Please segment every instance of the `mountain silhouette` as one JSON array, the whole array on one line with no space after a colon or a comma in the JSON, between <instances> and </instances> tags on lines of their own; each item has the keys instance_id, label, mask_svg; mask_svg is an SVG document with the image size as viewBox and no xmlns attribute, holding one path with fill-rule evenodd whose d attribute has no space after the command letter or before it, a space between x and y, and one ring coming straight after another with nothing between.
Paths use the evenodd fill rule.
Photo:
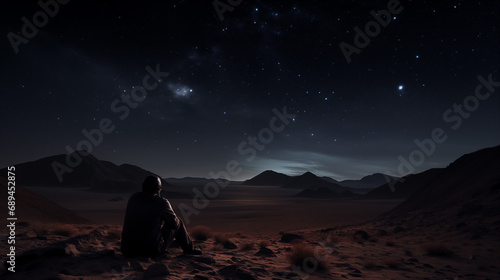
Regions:
<instances>
[{"instance_id":1,"label":"mountain silhouette","mask_svg":"<svg viewBox=\"0 0 500 280\"><path fill-rule=\"evenodd\" d=\"M339 184L339 181L336 180L330 177L324 176L320 177L320 178L328 182Z\"/></svg>"},{"instance_id":2,"label":"mountain silhouette","mask_svg":"<svg viewBox=\"0 0 500 280\"><path fill-rule=\"evenodd\" d=\"M81 163L75 167L71 167L72 171L64 173L60 182L53 168L52 164L55 162L62 164L66 163L67 154L60 154L25 163L16 164L16 179L19 184L27 186L57 186L80 187L90 187L91 191L114 192L123 192L139 190L142 182L149 175L156 176L158 175L134 165L128 164L117 165L111 162L97 159L91 153L81 157ZM164 179L161 183L165 186L169 185ZM6 174L6 167L0 171ZM76 156L75 152L70 155Z\"/></svg>"},{"instance_id":3,"label":"mountain silhouette","mask_svg":"<svg viewBox=\"0 0 500 280\"><path fill-rule=\"evenodd\" d=\"M263 172L250 179L243 182L242 185L249 185L270 186L281 186L291 181L292 177L287 175L270 170L267 170Z\"/></svg>"},{"instance_id":4,"label":"mountain silhouette","mask_svg":"<svg viewBox=\"0 0 500 280\"><path fill-rule=\"evenodd\" d=\"M369 192L364 196L374 198L401 198L406 199L414 193L420 188L427 185L432 182L443 172L444 168L435 168L416 174L411 174L404 177L399 180L384 184L376 188Z\"/></svg>"},{"instance_id":5,"label":"mountain silhouette","mask_svg":"<svg viewBox=\"0 0 500 280\"><path fill-rule=\"evenodd\" d=\"M380 173L373 173L375 174L368 175L364 177L359 180L347 180L339 181L338 184L345 187L356 188L372 189L380 186L396 179L398 179L399 178Z\"/></svg>"},{"instance_id":6,"label":"mountain silhouette","mask_svg":"<svg viewBox=\"0 0 500 280\"><path fill-rule=\"evenodd\" d=\"M466 213L470 211L492 216L498 216L500 212L499 200L500 196L500 146L495 146L464 155L449 165L436 177L431 182L422 185L407 199L388 213L390 215L403 215L410 212L420 211L436 213L441 212L451 212L455 215Z\"/></svg>"},{"instance_id":7,"label":"mountain silhouette","mask_svg":"<svg viewBox=\"0 0 500 280\"><path fill-rule=\"evenodd\" d=\"M350 191L350 189L341 186L337 184L326 181L322 179L314 174L310 172L306 172L299 176L291 177L290 181L282 186L282 188L310 189L318 189L323 188L331 190L337 193L341 193L345 191Z\"/></svg>"}]
</instances>

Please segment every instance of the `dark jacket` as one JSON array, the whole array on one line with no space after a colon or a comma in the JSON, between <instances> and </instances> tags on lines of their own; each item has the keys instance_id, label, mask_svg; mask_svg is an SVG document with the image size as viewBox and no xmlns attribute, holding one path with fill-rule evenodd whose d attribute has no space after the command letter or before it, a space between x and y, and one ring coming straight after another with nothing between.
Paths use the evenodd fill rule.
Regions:
<instances>
[{"instance_id":1,"label":"dark jacket","mask_svg":"<svg viewBox=\"0 0 500 280\"><path fill-rule=\"evenodd\" d=\"M179 220L173 210L168 200L152 193L139 192L132 195L128 201L122 233L121 248L123 255L128 256L154 256L160 254L163 241L161 231L163 222L167 228L176 228L179 224Z\"/></svg>"}]
</instances>

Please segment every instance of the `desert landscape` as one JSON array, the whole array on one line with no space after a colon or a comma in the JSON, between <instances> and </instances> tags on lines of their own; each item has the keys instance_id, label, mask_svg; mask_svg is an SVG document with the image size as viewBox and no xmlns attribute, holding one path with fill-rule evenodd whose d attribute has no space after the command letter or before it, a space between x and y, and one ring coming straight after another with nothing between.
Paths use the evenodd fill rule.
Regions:
<instances>
[{"instance_id":1,"label":"desert landscape","mask_svg":"<svg viewBox=\"0 0 500 280\"><path fill-rule=\"evenodd\" d=\"M500 1L441 0L437 1L387 0L287 1L265 0L157 1L109 1L30 0L2 2L0 28L4 40L1 54L0 159L0 280L252 280L257 279L500 280L500 28Z\"/></svg>"},{"instance_id":2,"label":"desert landscape","mask_svg":"<svg viewBox=\"0 0 500 280\"><path fill-rule=\"evenodd\" d=\"M500 243L500 207L498 203L500 195L500 145L462 156L447 167L406 176L404 180L393 182L396 192L391 192L387 182L360 196L347 196L339 191L338 197L316 198L296 196L311 187L306 184L296 188L286 187L293 182L305 182L301 176L292 177L267 171L245 182L232 183L198 215L194 216L188 226L191 236L204 252L201 256L185 256L175 243L166 254L155 258L126 258L119 251L123 212L130 192L90 191L94 188L32 186L27 188L19 187L17 191L19 210L16 228L16 274L7 272L7 258L3 256L4 265L2 274L5 279L497 279L500 275L498 264ZM169 184L167 178L163 196L170 197L175 210L180 203L189 203L189 190L200 186L200 182L173 180ZM318 179L306 173L310 184ZM4 252L10 250L5 242L0 248ZM2 240L7 237L8 231L2 229ZM102 175L102 171L95 168L91 172ZM337 185L330 189L333 193L339 190ZM328 187L333 182L328 182L320 187ZM43 196L52 197L55 203ZM3 178L2 187L7 183Z\"/></svg>"}]
</instances>

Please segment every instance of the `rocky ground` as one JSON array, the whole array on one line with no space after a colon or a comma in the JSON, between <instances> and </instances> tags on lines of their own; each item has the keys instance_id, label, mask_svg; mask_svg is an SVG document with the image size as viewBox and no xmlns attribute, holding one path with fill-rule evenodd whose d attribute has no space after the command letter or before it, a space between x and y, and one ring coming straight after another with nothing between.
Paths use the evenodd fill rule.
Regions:
<instances>
[{"instance_id":1,"label":"rocky ground","mask_svg":"<svg viewBox=\"0 0 500 280\"><path fill-rule=\"evenodd\" d=\"M196 237L200 238L207 237L206 241L195 241L204 251L203 256L186 256L177 248L170 248L168 254L155 258L127 258L121 255L119 248L120 226L74 225L38 225L22 224L17 227L16 273L7 272L5 264L1 271L2 279L196 279L500 279L500 271L498 263L500 243L498 235L486 233L472 233L466 230L442 228L438 225L421 228L409 228L399 221L384 220L361 225L255 236L238 233L210 233L207 229ZM7 245L4 241L0 248L2 252L7 252ZM4 253L2 261L7 260Z\"/></svg>"}]
</instances>

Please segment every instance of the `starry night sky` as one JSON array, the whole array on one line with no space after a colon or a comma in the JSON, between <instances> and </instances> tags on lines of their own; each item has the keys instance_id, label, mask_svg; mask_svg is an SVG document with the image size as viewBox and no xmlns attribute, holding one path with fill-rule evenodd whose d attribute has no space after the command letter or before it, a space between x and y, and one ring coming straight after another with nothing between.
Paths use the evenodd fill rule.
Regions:
<instances>
[{"instance_id":1,"label":"starry night sky","mask_svg":"<svg viewBox=\"0 0 500 280\"><path fill-rule=\"evenodd\" d=\"M474 93L480 75L499 81L499 1L401 1L402 11L358 54L353 54L351 63L347 62L339 46L342 41L354 45L354 26L364 29L365 24L373 19L369 11L387 9L387 1L244 1L231 12L225 12L221 21L211 1L74 1L60 6L59 12L26 44L19 44L19 53L15 54L6 34L21 32L23 15L32 20L33 14L41 9L35 1L11 1L4 3L1 11L2 51L1 84L1 148L0 167L66 152L67 145L75 149L78 142L85 139L81 131L95 129L103 118L112 119L115 130L110 134L104 134L102 144L92 150L97 158L114 162L135 164L165 177L208 176L209 172L223 170L229 160L236 160L243 168L241 174L230 179L245 179L267 169L290 174L300 174L306 171L339 179L355 179L377 172L397 174L400 154L406 158L416 147L414 140L429 138L433 129L441 127L448 137L415 171L444 166L463 154L500 143L500 87L454 130L450 127L456 122L444 122L443 113ZM237 151L238 145L268 126L275 108L281 111L285 105L296 117L251 161ZM123 121L111 109L112 102L142 83L148 65L170 73Z\"/></svg>"}]
</instances>

